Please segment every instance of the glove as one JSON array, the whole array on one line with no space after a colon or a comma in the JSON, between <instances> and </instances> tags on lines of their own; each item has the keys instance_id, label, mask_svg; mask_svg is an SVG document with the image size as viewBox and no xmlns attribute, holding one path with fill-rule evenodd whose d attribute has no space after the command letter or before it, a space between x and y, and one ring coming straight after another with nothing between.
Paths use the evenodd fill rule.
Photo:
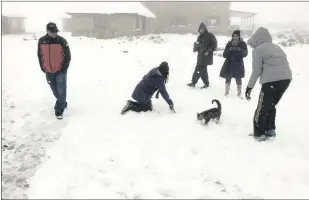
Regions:
<instances>
[{"instance_id":1,"label":"glove","mask_svg":"<svg viewBox=\"0 0 309 200\"><path fill-rule=\"evenodd\" d=\"M245 96L248 101L251 100L250 93L251 95L252 88L247 87L246 89Z\"/></svg>"},{"instance_id":2,"label":"glove","mask_svg":"<svg viewBox=\"0 0 309 200\"><path fill-rule=\"evenodd\" d=\"M238 49L235 47L230 47L230 51L236 51Z\"/></svg>"},{"instance_id":3,"label":"glove","mask_svg":"<svg viewBox=\"0 0 309 200\"><path fill-rule=\"evenodd\" d=\"M176 113L174 107L174 105L171 105L169 106L171 111L174 113Z\"/></svg>"}]
</instances>

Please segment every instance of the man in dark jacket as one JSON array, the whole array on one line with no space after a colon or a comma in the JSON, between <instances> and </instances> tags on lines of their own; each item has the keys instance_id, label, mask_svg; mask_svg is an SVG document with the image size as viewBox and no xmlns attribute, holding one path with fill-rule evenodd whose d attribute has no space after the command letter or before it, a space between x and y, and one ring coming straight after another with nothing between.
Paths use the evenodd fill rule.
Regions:
<instances>
[{"instance_id":1,"label":"man in dark jacket","mask_svg":"<svg viewBox=\"0 0 309 200\"><path fill-rule=\"evenodd\" d=\"M66 92L67 72L71 59L71 55L69 46L67 41L62 37L58 35L58 29L55 23L51 22L46 25L47 34L39 39L38 44L38 49L37 53L40 66L41 70L46 74L47 81L50 86L53 93L57 100L54 108L55 110L55 115L58 119L62 119L64 110L67 106L66 97Z\"/></svg>"},{"instance_id":2,"label":"man in dark jacket","mask_svg":"<svg viewBox=\"0 0 309 200\"><path fill-rule=\"evenodd\" d=\"M135 101L128 101L126 106L125 106L120 114L124 114L129 111L141 112L152 111L152 104L151 99L154 93L157 91L156 97L157 99L160 92L161 94L164 99L168 104L171 110L174 112L174 106L173 102L170 98L166 90L165 84L167 83L169 74L169 67L167 62L162 62L159 67L154 68L148 72L138 84L133 92L132 97Z\"/></svg>"},{"instance_id":3,"label":"man in dark jacket","mask_svg":"<svg viewBox=\"0 0 309 200\"><path fill-rule=\"evenodd\" d=\"M198 52L197 58L197 62L195 70L193 74L191 83L188 84L189 87L195 87L195 86L198 81L201 77L204 84L203 88L201 89L209 87L209 80L208 75L207 66L213 64L213 53L217 48L217 42L216 38L212 33L208 32L206 25L202 22L199 27L199 31L200 35L198 36L197 40L194 44L193 52Z\"/></svg>"}]
</instances>

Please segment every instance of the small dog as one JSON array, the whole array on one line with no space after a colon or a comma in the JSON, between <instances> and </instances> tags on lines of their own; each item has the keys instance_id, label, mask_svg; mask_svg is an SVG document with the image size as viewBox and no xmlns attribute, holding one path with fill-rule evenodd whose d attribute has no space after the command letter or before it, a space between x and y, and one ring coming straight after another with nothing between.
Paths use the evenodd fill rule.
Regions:
<instances>
[{"instance_id":1,"label":"small dog","mask_svg":"<svg viewBox=\"0 0 309 200\"><path fill-rule=\"evenodd\" d=\"M210 121L212 119L216 119L216 123L218 123L220 119L221 115L221 102L220 104L219 100L215 99L213 100L212 101L213 104L215 101L218 107L216 108L212 108L203 112L199 113L197 113L197 119L200 120L205 120L204 125L207 125Z\"/></svg>"}]
</instances>

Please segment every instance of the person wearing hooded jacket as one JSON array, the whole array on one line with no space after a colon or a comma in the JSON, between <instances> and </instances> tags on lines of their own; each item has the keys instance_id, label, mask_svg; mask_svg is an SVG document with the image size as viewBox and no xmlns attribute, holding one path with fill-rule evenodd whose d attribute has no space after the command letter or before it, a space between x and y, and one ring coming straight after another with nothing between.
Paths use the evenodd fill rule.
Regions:
<instances>
[{"instance_id":1,"label":"person wearing hooded jacket","mask_svg":"<svg viewBox=\"0 0 309 200\"><path fill-rule=\"evenodd\" d=\"M174 107L174 103L170 98L165 86L168 80L169 74L169 66L167 62L162 62L159 67L154 68L147 73L139 83L138 83L133 92L132 97L135 101L128 100L126 105L122 110L121 114L125 114L129 111L139 112L143 112L152 111L153 108L151 99L155 92L157 92L156 97L157 99L160 93L164 99L168 104L171 110L171 111L175 112Z\"/></svg>"},{"instance_id":2,"label":"person wearing hooded jacket","mask_svg":"<svg viewBox=\"0 0 309 200\"><path fill-rule=\"evenodd\" d=\"M197 63L192 78L191 83L187 84L190 87L195 87L195 86L198 81L200 77L205 85L201 88L203 89L209 87L209 79L208 75L207 66L213 64L213 53L217 48L217 42L216 38L212 33L208 32L206 25L202 22L200 25L198 30L200 34L199 35L196 42L194 43L193 52L198 52L197 59Z\"/></svg>"},{"instance_id":3,"label":"person wearing hooded jacket","mask_svg":"<svg viewBox=\"0 0 309 200\"><path fill-rule=\"evenodd\" d=\"M257 108L255 112L253 124L254 126L254 136L257 138L261 138L265 139L269 137L276 137L276 127L275 123L276 115L276 106L289 86L292 79L292 74L287 57L283 50L277 45L271 42L273 41L268 29L260 26L247 42L253 49L252 54L253 59L252 62L252 73L247 86L245 94L248 101L251 99L250 94L258 78L260 78L260 83L262 86L259 97Z\"/></svg>"},{"instance_id":4,"label":"person wearing hooded jacket","mask_svg":"<svg viewBox=\"0 0 309 200\"><path fill-rule=\"evenodd\" d=\"M232 35L232 40L228 42L223 53L223 57L226 58L226 59L223 65L220 73L220 77L225 78L225 96L228 96L230 90L230 86L232 78L236 78L237 90L237 96L241 98L242 84L242 79L245 75L245 71L243 59L245 57L248 55L247 45L242 39L240 36L240 30L235 30Z\"/></svg>"}]
</instances>

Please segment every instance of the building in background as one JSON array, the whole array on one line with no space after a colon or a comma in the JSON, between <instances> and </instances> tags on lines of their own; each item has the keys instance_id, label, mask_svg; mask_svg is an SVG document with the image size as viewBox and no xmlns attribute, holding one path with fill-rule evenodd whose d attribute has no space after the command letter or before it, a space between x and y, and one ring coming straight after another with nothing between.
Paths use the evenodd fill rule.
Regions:
<instances>
[{"instance_id":1,"label":"building in background","mask_svg":"<svg viewBox=\"0 0 309 200\"><path fill-rule=\"evenodd\" d=\"M227 32L229 27L230 7L230 2L143 2L142 4L144 5L157 16L154 22L153 27L153 33L197 33L200 23L204 22L209 30L214 33L223 33Z\"/></svg>"},{"instance_id":2,"label":"building in background","mask_svg":"<svg viewBox=\"0 0 309 200\"><path fill-rule=\"evenodd\" d=\"M22 16L14 15L2 15L1 17L2 17L1 22L2 34L22 34L26 32L25 25L25 20L26 18Z\"/></svg>"},{"instance_id":3,"label":"building in background","mask_svg":"<svg viewBox=\"0 0 309 200\"><path fill-rule=\"evenodd\" d=\"M202 22L204 22L209 30L210 31L216 34L231 34L234 29L239 29L245 34L251 34L254 29L254 19L255 13L238 11L230 10L230 2L143 2L142 4L144 5L156 15L156 19L153 25L153 33L197 33L198 26ZM232 19L234 19L237 18L237 23L232 24Z\"/></svg>"},{"instance_id":4,"label":"building in background","mask_svg":"<svg viewBox=\"0 0 309 200\"><path fill-rule=\"evenodd\" d=\"M238 11L234 10L230 10L230 21L229 34L233 34L231 33L236 29L242 30L241 31L242 35L252 35L252 34L255 29L255 24L254 20L256 13L250 12ZM232 22L234 18L235 19L234 22Z\"/></svg>"},{"instance_id":5,"label":"building in background","mask_svg":"<svg viewBox=\"0 0 309 200\"><path fill-rule=\"evenodd\" d=\"M125 36L134 36L147 34L151 32L151 25L152 21L156 16L146 8L140 3L136 2L89 2L76 2L76 4L70 8L66 13L71 17L64 19L64 23L63 27L65 31L68 31L72 33L72 36L87 36L99 38L111 38Z\"/></svg>"}]
</instances>

